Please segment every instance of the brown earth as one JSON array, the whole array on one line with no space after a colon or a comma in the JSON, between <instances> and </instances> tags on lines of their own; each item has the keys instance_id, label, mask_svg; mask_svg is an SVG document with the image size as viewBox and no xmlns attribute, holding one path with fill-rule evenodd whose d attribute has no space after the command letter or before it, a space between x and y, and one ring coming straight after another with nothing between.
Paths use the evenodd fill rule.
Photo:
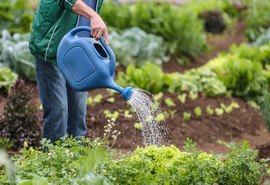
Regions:
<instances>
[{"instance_id":1,"label":"brown earth","mask_svg":"<svg viewBox=\"0 0 270 185\"><path fill-rule=\"evenodd\" d=\"M260 112L251 107L246 103L239 99L228 97L221 97L213 98L201 96L195 100L188 99L185 104L181 104L177 98L177 94L170 94L166 93L161 103L161 107L162 111L175 111L174 116L166 119L170 143L182 148L185 138L189 137L190 138L197 143L197 148L206 151L212 151L216 153L221 153L228 152L228 149L222 145L216 143L217 140L232 141L240 141L244 139L248 140L253 148L260 148L261 145L267 145L270 141L270 135L264 126L264 123ZM110 103L106 100L111 96L104 97L101 103L97 103L94 107L88 106L87 125L89 129L88 133L88 137L93 139L97 137L103 137L104 131L103 127L105 126L107 122L103 112L106 108L112 112L119 111L120 115L116 122L115 129L121 132L115 144L115 148L125 152L132 150L137 146L142 146L142 138L141 131L134 128L134 124L136 121L135 115L133 118L125 118L123 111L126 110L131 110L131 107L123 100L119 94L112 95L116 99L115 103ZM210 116L206 113L205 109L207 106L216 107L220 107L221 102L228 106L232 102L237 102L241 107L230 113L225 113L221 116L214 115ZM169 97L175 102L176 106L174 107L168 107L164 102L164 98L168 98ZM201 118L196 118L193 112L198 105L203 111ZM184 111L192 113L192 118L188 121L184 121L182 116Z\"/></svg>"}]
</instances>

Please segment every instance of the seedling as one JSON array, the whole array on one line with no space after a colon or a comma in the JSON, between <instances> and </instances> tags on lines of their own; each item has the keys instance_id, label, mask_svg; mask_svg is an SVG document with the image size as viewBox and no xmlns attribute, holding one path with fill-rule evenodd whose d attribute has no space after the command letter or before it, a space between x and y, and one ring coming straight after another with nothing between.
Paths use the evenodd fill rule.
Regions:
<instances>
[{"instance_id":1,"label":"seedling","mask_svg":"<svg viewBox=\"0 0 270 185\"><path fill-rule=\"evenodd\" d=\"M215 108L215 112L217 116L218 115L219 116L224 114L224 110L221 108Z\"/></svg>"},{"instance_id":2,"label":"seedling","mask_svg":"<svg viewBox=\"0 0 270 185\"><path fill-rule=\"evenodd\" d=\"M110 110L106 109L103 111L104 116L108 119L114 118L112 119L117 120L119 116L119 112L118 111L114 111L113 114Z\"/></svg>"},{"instance_id":3,"label":"seedling","mask_svg":"<svg viewBox=\"0 0 270 185\"><path fill-rule=\"evenodd\" d=\"M138 130L142 130L142 124L140 123L135 123L134 126L134 128Z\"/></svg>"},{"instance_id":4,"label":"seedling","mask_svg":"<svg viewBox=\"0 0 270 185\"><path fill-rule=\"evenodd\" d=\"M236 102L233 102L229 105L233 107L232 108L238 109L239 107L240 109L240 105Z\"/></svg>"},{"instance_id":5,"label":"seedling","mask_svg":"<svg viewBox=\"0 0 270 185\"><path fill-rule=\"evenodd\" d=\"M209 106L207 106L206 111L208 115L213 115L214 114L214 110Z\"/></svg>"},{"instance_id":6,"label":"seedling","mask_svg":"<svg viewBox=\"0 0 270 185\"><path fill-rule=\"evenodd\" d=\"M163 96L163 94L164 93L160 92L159 93L153 96L153 99L156 101L160 100Z\"/></svg>"},{"instance_id":7,"label":"seedling","mask_svg":"<svg viewBox=\"0 0 270 185\"><path fill-rule=\"evenodd\" d=\"M153 121L153 116L149 116L146 118L146 122L149 123Z\"/></svg>"},{"instance_id":8,"label":"seedling","mask_svg":"<svg viewBox=\"0 0 270 185\"><path fill-rule=\"evenodd\" d=\"M96 95L96 96L92 98L93 97L88 97L87 100L87 105L89 105L93 107L96 103L100 103L103 97L101 94L100 94Z\"/></svg>"},{"instance_id":9,"label":"seedling","mask_svg":"<svg viewBox=\"0 0 270 185\"><path fill-rule=\"evenodd\" d=\"M165 114L164 113L160 113L156 116L155 120L159 123L165 121Z\"/></svg>"},{"instance_id":10,"label":"seedling","mask_svg":"<svg viewBox=\"0 0 270 185\"><path fill-rule=\"evenodd\" d=\"M196 107L194 110L195 115L198 117L200 117L202 115L202 111L200 107Z\"/></svg>"},{"instance_id":11,"label":"seedling","mask_svg":"<svg viewBox=\"0 0 270 185\"><path fill-rule=\"evenodd\" d=\"M194 100L198 98L198 93L190 92L189 94L189 98L192 100Z\"/></svg>"},{"instance_id":12,"label":"seedling","mask_svg":"<svg viewBox=\"0 0 270 185\"><path fill-rule=\"evenodd\" d=\"M222 108L225 110L226 109L226 105L223 103L221 103L220 106Z\"/></svg>"},{"instance_id":13,"label":"seedling","mask_svg":"<svg viewBox=\"0 0 270 185\"><path fill-rule=\"evenodd\" d=\"M231 113L233 111L233 107L231 106L226 107L224 110L226 113Z\"/></svg>"},{"instance_id":14,"label":"seedling","mask_svg":"<svg viewBox=\"0 0 270 185\"><path fill-rule=\"evenodd\" d=\"M165 101L166 105L170 107L172 107L176 106L172 99L170 98L166 98Z\"/></svg>"},{"instance_id":15,"label":"seedling","mask_svg":"<svg viewBox=\"0 0 270 185\"><path fill-rule=\"evenodd\" d=\"M108 97L107 102L112 103L116 102L115 101L115 98L113 97L110 98L109 99Z\"/></svg>"},{"instance_id":16,"label":"seedling","mask_svg":"<svg viewBox=\"0 0 270 185\"><path fill-rule=\"evenodd\" d=\"M187 97L186 93L185 93L181 95L177 95L179 96L177 97L179 101L183 104L186 102L186 97Z\"/></svg>"},{"instance_id":17,"label":"seedling","mask_svg":"<svg viewBox=\"0 0 270 185\"><path fill-rule=\"evenodd\" d=\"M124 118L133 118L133 115L129 113L131 112L127 110L125 110L124 113Z\"/></svg>"},{"instance_id":18,"label":"seedling","mask_svg":"<svg viewBox=\"0 0 270 185\"><path fill-rule=\"evenodd\" d=\"M184 112L183 115L183 119L186 121L190 120L191 116L191 113L187 112Z\"/></svg>"},{"instance_id":19,"label":"seedling","mask_svg":"<svg viewBox=\"0 0 270 185\"><path fill-rule=\"evenodd\" d=\"M175 114L177 110L170 110L168 111L169 113L170 118L174 118Z\"/></svg>"}]
</instances>

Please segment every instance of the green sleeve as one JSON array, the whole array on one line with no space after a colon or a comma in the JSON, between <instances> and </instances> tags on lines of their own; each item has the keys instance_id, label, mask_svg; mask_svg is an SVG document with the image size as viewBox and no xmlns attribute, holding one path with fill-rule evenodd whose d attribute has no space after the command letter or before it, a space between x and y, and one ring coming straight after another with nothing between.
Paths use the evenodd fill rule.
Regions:
<instances>
[{"instance_id":1,"label":"green sleeve","mask_svg":"<svg viewBox=\"0 0 270 185\"><path fill-rule=\"evenodd\" d=\"M71 11L74 4L77 0L58 0L58 4L62 7Z\"/></svg>"}]
</instances>

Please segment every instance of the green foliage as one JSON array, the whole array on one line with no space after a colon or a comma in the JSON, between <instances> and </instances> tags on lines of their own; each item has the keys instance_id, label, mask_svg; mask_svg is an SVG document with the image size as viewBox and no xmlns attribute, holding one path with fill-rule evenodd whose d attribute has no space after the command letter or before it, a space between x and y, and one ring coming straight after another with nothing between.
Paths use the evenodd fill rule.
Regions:
<instances>
[{"instance_id":1,"label":"green foliage","mask_svg":"<svg viewBox=\"0 0 270 185\"><path fill-rule=\"evenodd\" d=\"M111 112L110 110L106 109L103 111L103 113L105 117L105 118L109 119L114 118L112 119L117 120L119 116L119 112L117 111Z\"/></svg>"},{"instance_id":2,"label":"green foliage","mask_svg":"<svg viewBox=\"0 0 270 185\"><path fill-rule=\"evenodd\" d=\"M148 62L140 68L135 68L135 66L133 65L129 65L126 70L126 74L122 73L124 72L119 72L118 75L118 79L117 83L121 86L127 86L138 87L144 89L153 93L156 93L161 92L165 85L165 75L159 66L154 65L149 62Z\"/></svg>"},{"instance_id":3,"label":"green foliage","mask_svg":"<svg viewBox=\"0 0 270 185\"><path fill-rule=\"evenodd\" d=\"M87 100L87 105L92 106L93 107L96 103L100 103L102 101L103 97L101 94L99 94L93 97L88 97Z\"/></svg>"},{"instance_id":4,"label":"green foliage","mask_svg":"<svg viewBox=\"0 0 270 185\"><path fill-rule=\"evenodd\" d=\"M14 141L8 138L2 137L0 137L0 149L11 150L14 146Z\"/></svg>"},{"instance_id":5,"label":"green foliage","mask_svg":"<svg viewBox=\"0 0 270 185\"><path fill-rule=\"evenodd\" d=\"M5 174L5 179L9 181L10 182L14 182L15 178L15 173L14 168L11 161L10 161L6 152L1 149L0 152L0 177L3 177ZM4 170L3 168L4 166Z\"/></svg>"},{"instance_id":6,"label":"green foliage","mask_svg":"<svg viewBox=\"0 0 270 185\"><path fill-rule=\"evenodd\" d=\"M119 160L107 160L104 167L99 171L116 185L124 185L159 184L176 184L180 185L193 184L255 184L253 185L260 184L260 179L262 175L260 171L260 164L255 161L258 152L251 150L246 142L239 144L225 144L232 149L232 152L224 155L218 155L208 154L204 152L199 152L194 149L195 145L189 141L185 143L189 146L184 147L188 150L182 152L173 146L165 146L159 147L153 146L149 146L145 148L138 148L132 153Z\"/></svg>"},{"instance_id":7,"label":"green foliage","mask_svg":"<svg viewBox=\"0 0 270 185\"><path fill-rule=\"evenodd\" d=\"M137 66L142 66L146 60L151 59L156 65L161 65L163 61L167 61L165 54L165 50L162 37L156 36L152 34L148 34L139 28L134 27L129 29L124 30L119 33L115 31L110 32L109 38L110 40L110 45L114 52L117 57L117 61L125 66L130 65L128 64L133 64Z\"/></svg>"},{"instance_id":8,"label":"green foliage","mask_svg":"<svg viewBox=\"0 0 270 185\"><path fill-rule=\"evenodd\" d=\"M188 96L191 100L194 100L198 98L198 93L195 93L191 91Z\"/></svg>"},{"instance_id":9,"label":"green foliage","mask_svg":"<svg viewBox=\"0 0 270 185\"><path fill-rule=\"evenodd\" d=\"M194 110L194 115L195 113L196 117L200 117L202 114L202 109L200 107L196 107Z\"/></svg>"},{"instance_id":10,"label":"green foliage","mask_svg":"<svg viewBox=\"0 0 270 185\"><path fill-rule=\"evenodd\" d=\"M2 88L6 88L4 89L8 90L10 86L14 83L17 78L17 74L13 73L10 69L9 67L0 67L0 89Z\"/></svg>"},{"instance_id":11,"label":"green foliage","mask_svg":"<svg viewBox=\"0 0 270 185\"><path fill-rule=\"evenodd\" d=\"M268 28L268 29L265 33L260 35L253 44L253 45L258 46L267 45L270 41L270 28Z\"/></svg>"},{"instance_id":12,"label":"green foliage","mask_svg":"<svg viewBox=\"0 0 270 185\"><path fill-rule=\"evenodd\" d=\"M217 73L218 77L224 84L228 90L231 90L233 95L241 97L246 99L257 100L257 97L261 95L262 91L261 90L264 86L266 89L269 85L270 74L268 68L270 56L270 43L260 46L253 46L245 44L241 44L240 46L232 45L230 49L229 53L224 53L213 59L201 68L204 69L211 69Z\"/></svg>"},{"instance_id":13,"label":"green foliage","mask_svg":"<svg viewBox=\"0 0 270 185\"><path fill-rule=\"evenodd\" d=\"M30 94L31 92L29 87L25 86L23 81L17 80L10 90L4 110L3 117L0 121L0 137L4 137L14 143L15 150L22 148L24 142L26 142L33 146L38 146L41 133L38 124L37 111L35 106L32 102Z\"/></svg>"},{"instance_id":14,"label":"green foliage","mask_svg":"<svg viewBox=\"0 0 270 185\"><path fill-rule=\"evenodd\" d=\"M65 136L59 140L54 144L51 144L48 140L44 139L42 141L42 147L43 151L27 147L26 145L20 152L20 154L15 155L12 159L16 168L16 184L25 184L29 185L36 184L53 184L58 185L63 184L67 185L80 184L80 185L87 184L91 182L99 182L96 184L105 185L109 184L108 180L104 177L97 174L95 172L99 165L105 158L107 154L103 144L98 141L91 141L82 137L74 138ZM0 184L7 183L5 176L0 176Z\"/></svg>"},{"instance_id":15,"label":"green foliage","mask_svg":"<svg viewBox=\"0 0 270 185\"><path fill-rule=\"evenodd\" d=\"M214 110L209 106L207 106L206 110L207 114L211 116L212 115L214 114Z\"/></svg>"},{"instance_id":16,"label":"green foliage","mask_svg":"<svg viewBox=\"0 0 270 185\"><path fill-rule=\"evenodd\" d=\"M20 75L28 79L28 80L35 81L35 66L34 64L35 60L34 56L30 53L29 46L29 34L26 34L22 35L17 33L12 36L10 34L7 30L3 30L2 33L2 37L0 40L0 64L2 63L9 66L11 69Z\"/></svg>"},{"instance_id":17,"label":"green foliage","mask_svg":"<svg viewBox=\"0 0 270 185\"><path fill-rule=\"evenodd\" d=\"M183 119L186 121L190 120L191 116L191 113L187 112L184 112L183 115Z\"/></svg>"},{"instance_id":18,"label":"green foliage","mask_svg":"<svg viewBox=\"0 0 270 185\"><path fill-rule=\"evenodd\" d=\"M261 109L265 123L268 130L269 132L270 130L270 93L266 90L264 88L263 93L263 94L260 98L259 96L259 101Z\"/></svg>"},{"instance_id":19,"label":"green foliage","mask_svg":"<svg viewBox=\"0 0 270 185\"><path fill-rule=\"evenodd\" d=\"M199 70L193 69L184 74L176 73L164 73L161 68L148 62L140 68L136 68L132 65L128 66L126 70L126 74L122 72L118 72L118 79L117 83L121 86L129 86L141 88L153 93L163 92L165 91L173 93L176 92L182 92L191 91L195 94L202 92L209 96L213 96L222 95L226 94L226 89L222 82L217 79L217 75L209 69Z\"/></svg>"},{"instance_id":20,"label":"green foliage","mask_svg":"<svg viewBox=\"0 0 270 185\"><path fill-rule=\"evenodd\" d=\"M230 148L231 152L225 155L223 155L223 163L225 167L225 172L222 179L220 184L260 184L261 179L262 175L260 169L259 171L260 166L261 165L257 162L255 160L258 155L258 151L255 151L251 149L249 143L246 141L244 141L240 143L233 143L235 142L230 143L220 142L222 144Z\"/></svg>"},{"instance_id":21,"label":"green foliage","mask_svg":"<svg viewBox=\"0 0 270 185\"><path fill-rule=\"evenodd\" d=\"M135 123L134 126L134 128L138 130L142 130L142 123Z\"/></svg>"},{"instance_id":22,"label":"green foliage","mask_svg":"<svg viewBox=\"0 0 270 185\"><path fill-rule=\"evenodd\" d=\"M30 31L30 25L32 21L34 12L31 9L30 5L24 0L2 0L0 6L0 21L1 19L0 26L0 30L7 29L8 29L13 33L18 32L22 33L26 33Z\"/></svg>"},{"instance_id":23,"label":"green foliage","mask_svg":"<svg viewBox=\"0 0 270 185\"><path fill-rule=\"evenodd\" d=\"M237 16L238 13L237 12L233 4L233 1L231 0L218 0L220 1L212 0L191 0L191 3L186 4L185 6L189 8L194 12L198 15L197 16L204 12L213 10L217 10L230 15L231 16Z\"/></svg>"},{"instance_id":24,"label":"green foliage","mask_svg":"<svg viewBox=\"0 0 270 185\"><path fill-rule=\"evenodd\" d=\"M224 110L221 108L215 108L215 111L216 115L220 116L224 114Z\"/></svg>"},{"instance_id":25,"label":"green foliage","mask_svg":"<svg viewBox=\"0 0 270 185\"><path fill-rule=\"evenodd\" d=\"M172 99L170 98L166 98L165 100L165 104L170 107L175 107L176 106Z\"/></svg>"},{"instance_id":26,"label":"green foliage","mask_svg":"<svg viewBox=\"0 0 270 185\"><path fill-rule=\"evenodd\" d=\"M247 12L246 10L245 20L247 28L246 34L247 36L250 41L254 41L262 32L264 32L266 28L270 27L270 16L269 12L270 6L270 1L260 0L243 0L247 6Z\"/></svg>"},{"instance_id":27,"label":"green foliage","mask_svg":"<svg viewBox=\"0 0 270 185\"><path fill-rule=\"evenodd\" d=\"M183 105L186 101L186 95L187 97L186 93L184 93L182 94L177 96L178 99Z\"/></svg>"},{"instance_id":28,"label":"green foliage","mask_svg":"<svg viewBox=\"0 0 270 185\"><path fill-rule=\"evenodd\" d=\"M101 15L105 21L108 25L119 29L123 29L133 27L138 27L149 33L164 37L163 38L167 49L171 54L179 54L179 52L184 55L190 57L194 57L206 50L206 38L205 34L203 30L203 23L191 9L187 8L182 8L169 3L163 3L157 4L153 2L145 2L141 1L133 5L127 4L118 4L111 1L104 4L102 10Z\"/></svg>"}]
</instances>

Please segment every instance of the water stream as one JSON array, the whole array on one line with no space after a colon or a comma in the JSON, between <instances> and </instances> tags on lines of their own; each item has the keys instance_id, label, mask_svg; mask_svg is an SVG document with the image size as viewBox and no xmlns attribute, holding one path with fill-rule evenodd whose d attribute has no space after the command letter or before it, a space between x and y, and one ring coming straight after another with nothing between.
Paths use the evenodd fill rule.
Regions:
<instances>
[{"instance_id":1,"label":"water stream","mask_svg":"<svg viewBox=\"0 0 270 185\"><path fill-rule=\"evenodd\" d=\"M142 129L143 143L146 146L151 145L155 145L159 146L168 144L167 143L167 131L166 126L165 119L162 118L162 114L157 103L157 102L154 101L152 94L146 91L139 89L134 89L133 93L131 97L128 101L128 103L132 106L136 113L138 120L142 125Z\"/></svg>"}]
</instances>

